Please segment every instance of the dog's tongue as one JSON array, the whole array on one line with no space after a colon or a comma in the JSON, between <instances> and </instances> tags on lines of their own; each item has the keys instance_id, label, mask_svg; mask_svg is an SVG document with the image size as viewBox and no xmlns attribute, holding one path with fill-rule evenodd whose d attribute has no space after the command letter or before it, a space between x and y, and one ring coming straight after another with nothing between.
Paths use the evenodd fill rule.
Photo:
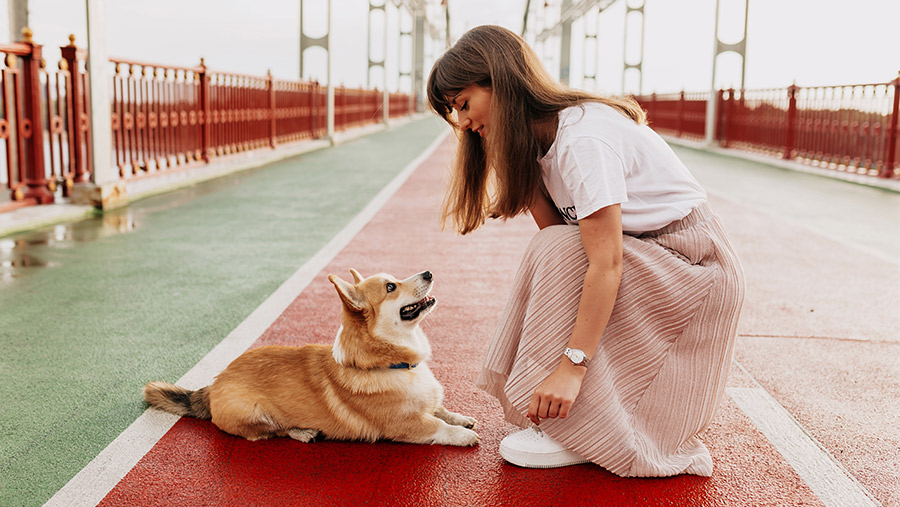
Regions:
<instances>
[{"instance_id":1,"label":"dog's tongue","mask_svg":"<svg viewBox=\"0 0 900 507\"><path fill-rule=\"evenodd\" d=\"M419 311L428 306L434 299L432 296L427 296L419 301L413 304L405 306L401 310L401 317L410 319L415 318Z\"/></svg>"}]
</instances>

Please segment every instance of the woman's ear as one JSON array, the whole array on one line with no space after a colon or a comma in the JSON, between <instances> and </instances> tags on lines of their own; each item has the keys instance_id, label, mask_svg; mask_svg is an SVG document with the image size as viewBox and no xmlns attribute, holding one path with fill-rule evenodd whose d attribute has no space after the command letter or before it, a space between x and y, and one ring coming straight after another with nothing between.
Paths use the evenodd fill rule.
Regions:
<instances>
[{"instance_id":1,"label":"woman's ear","mask_svg":"<svg viewBox=\"0 0 900 507\"><path fill-rule=\"evenodd\" d=\"M334 285L345 307L352 312L357 313L361 313L365 308L365 300L355 286L333 275L329 275L328 278Z\"/></svg>"}]
</instances>

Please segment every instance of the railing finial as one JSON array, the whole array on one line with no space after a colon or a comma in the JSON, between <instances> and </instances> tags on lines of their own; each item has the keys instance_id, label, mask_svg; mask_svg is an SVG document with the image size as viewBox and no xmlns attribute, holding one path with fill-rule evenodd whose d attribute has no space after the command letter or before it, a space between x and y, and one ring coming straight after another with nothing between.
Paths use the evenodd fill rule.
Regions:
<instances>
[{"instance_id":1,"label":"railing finial","mask_svg":"<svg viewBox=\"0 0 900 507\"><path fill-rule=\"evenodd\" d=\"M31 44L33 44L33 31L28 27L23 27L21 33L23 38L23 42Z\"/></svg>"},{"instance_id":2,"label":"railing finial","mask_svg":"<svg viewBox=\"0 0 900 507\"><path fill-rule=\"evenodd\" d=\"M70 47L74 47L75 45L76 36L74 34L70 34L68 37Z\"/></svg>"}]
</instances>

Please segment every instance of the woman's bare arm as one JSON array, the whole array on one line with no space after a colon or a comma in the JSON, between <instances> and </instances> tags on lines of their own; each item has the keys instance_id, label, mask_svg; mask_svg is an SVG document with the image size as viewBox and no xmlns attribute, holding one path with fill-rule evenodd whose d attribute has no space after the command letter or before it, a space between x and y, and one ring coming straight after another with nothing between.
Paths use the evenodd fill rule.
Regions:
<instances>
[{"instance_id":1,"label":"woman's bare arm","mask_svg":"<svg viewBox=\"0 0 900 507\"><path fill-rule=\"evenodd\" d=\"M561 225L566 223L551 201L542 191L538 191L535 198L529 207L529 211L532 217L535 221L540 230L548 226L553 225Z\"/></svg>"},{"instance_id":2,"label":"woman's bare arm","mask_svg":"<svg viewBox=\"0 0 900 507\"><path fill-rule=\"evenodd\" d=\"M583 350L590 360L596 351L612 312L621 279L622 269L622 230L620 205L616 204L602 209L579 221L582 240L589 264L585 277L576 320L568 347ZM559 351L560 363L556 370L536 388L526 416L536 424L543 418L566 417L580 390L586 367L575 365Z\"/></svg>"}]
</instances>

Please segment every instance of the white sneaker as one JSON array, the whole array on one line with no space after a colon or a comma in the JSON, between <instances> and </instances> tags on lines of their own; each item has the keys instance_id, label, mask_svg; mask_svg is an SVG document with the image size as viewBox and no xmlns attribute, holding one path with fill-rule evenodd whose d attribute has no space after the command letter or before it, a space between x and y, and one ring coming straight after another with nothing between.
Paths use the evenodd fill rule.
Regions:
<instances>
[{"instance_id":1,"label":"white sneaker","mask_svg":"<svg viewBox=\"0 0 900 507\"><path fill-rule=\"evenodd\" d=\"M509 463L528 468L554 468L590 462L586 458L568 449L542 432L536 425L531 428L519 431L505 437L501 442L499 448L500 455Z\"/></svg>"}]
</instances>

